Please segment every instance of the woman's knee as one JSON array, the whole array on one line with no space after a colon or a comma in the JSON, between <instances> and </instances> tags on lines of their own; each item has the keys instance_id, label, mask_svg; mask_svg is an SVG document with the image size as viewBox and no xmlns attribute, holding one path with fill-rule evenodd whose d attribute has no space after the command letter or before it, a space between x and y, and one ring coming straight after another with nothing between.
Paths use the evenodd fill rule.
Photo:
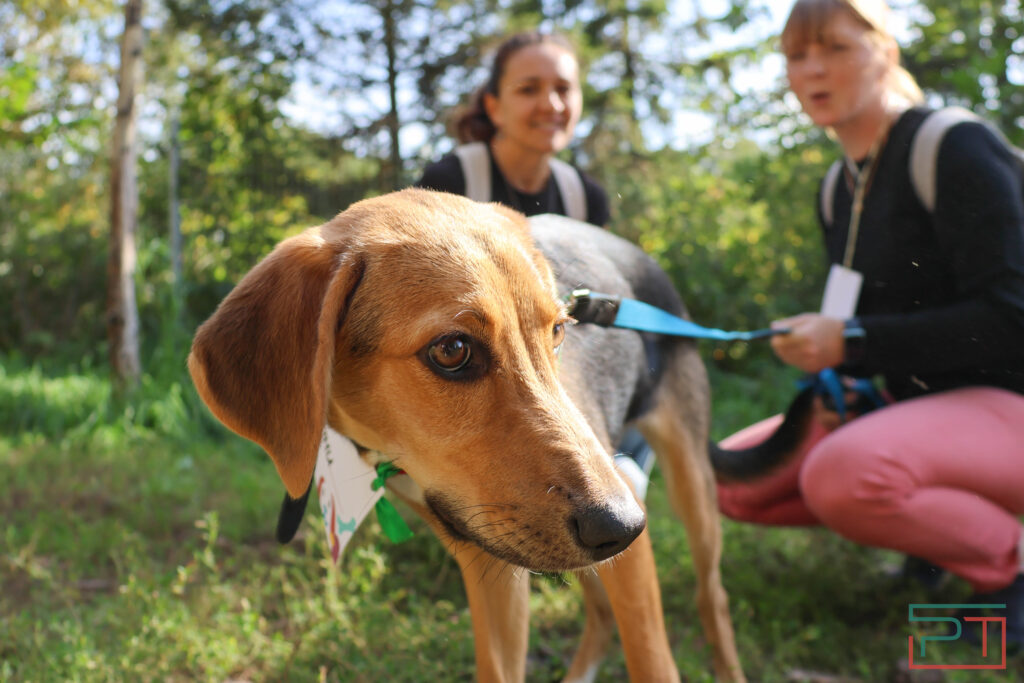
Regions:
<instances>
[{"instance_id":1,"label":"woman's knee","mask_svg":"<svg viewBox=\"0 0 1024 683\"><path fill-rule=\"evenodd\" d=\"M842 428L818 444L808 457L800 477L801 492L809 508L828 526L844 526L858 521L891 513L904 502L914 487L913 478L897 456L883 443L865 442L852 433L844 435Z\"/></svg>"}]
</instances>

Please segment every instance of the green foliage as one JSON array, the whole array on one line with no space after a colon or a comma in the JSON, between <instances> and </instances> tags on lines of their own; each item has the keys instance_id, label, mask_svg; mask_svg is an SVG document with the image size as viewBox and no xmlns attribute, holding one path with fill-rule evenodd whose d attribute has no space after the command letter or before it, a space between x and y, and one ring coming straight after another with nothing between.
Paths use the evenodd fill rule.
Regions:
<instances>
[{"instance_id":1,"label":"green foliage","mask_svg":"<svg viewBox=\"0 0 1024 683\"><path fill-rule=\"evenodd\" d=\"M104 208L107 204L106 191L102 184L101 161L91 154L78 154L78 168L72 170L60 166L58 172L50 172L51 159L29 148L13 149L13 145L0 143L0 168L4 173L0 186L7 186L0 196L0 297L5 303L5 315L0 316L0 351L18 348L29 354L48 354L72 340L102 338L103 303L106 265Z\"/></svg>"},{"instance_id":2,"label":"green foliage","mask_svg":"<svg viewBox=\"0 0 1024 683\"><path fill-rule=\"evenodd\" d=\"M108 2L77 2L73 8L59 2L5 4L0 10L0 102L0 230L0 352L17 348L30 355L50 354L71 339L93 339L102 330L107 220L106 163L101 90L110 70L95 60L104 49L89 39L103 40L99 17L108 17L112 7ZM91 60L71 56L87 47L95 59Z\"/></svg>"},{"instance_id":3,"label":"green foliage","mask_svg":"<svg viewBox=\"0 0 1024 683\"><path fill-rule=\"evenodd\" d=\"M165 335L159 319L176 305L178 333L205 318L230 287L282 237L330 218L350 203L375 192L380 162L355 157L331 140L290 124L278 107L291 86L284 61L258 66L265 54L255 51L258 68L239 69L234 44L211 36L207 25L202 49L183 50L182 43L199 42L182 16L176 40L160 35L148 95L165 115L179 118L181 223L186 243L184 304L175 299L168 250L168 145L172 142L145 120L141 125L139 260L138 296L145 343L151 350ZM90 61L72 55L79 43L71 39L68 24L18 17L11 27L32 26L36 42L50 46L42 55L14 49L0 61L0 93L8 95L0 119L0 297L5 304L0 321L0 353L16 350L30 359L58 355L96 359L104 356L106 259L109 216L107 136L112 126L112 111L104 100L104 74L111 71L102 51L88 52ZM70 26L97 33L96 21L85 11ZM23 33L7 42L16 47ZM101 4L88 8L102 14Z\"/></svg>"},{"instance_id":4,"label":"green foliage","mask_svg":"<svg viewBox=\"0 0 1024 683\"><path fill-rule=\"evenodd\" d=\"M915 39L904 52L906 65L926 90L941 95L946 102L960 104L974 108L996 122L1012 141L1019 145L1024 144L1024 5L1014 0L966 0L952 4L941 0L925 0L915 27Z\"/></svg>"},{"instance_id":5,"label":"green foliage","mask_svg":"<svg viewBox=\"0 0 1024 683\"><path fill-rule=\"evenodd\" d=\"M4 122L10 128L10 122L24 119L28 111L29 98L38 75L37 70L29 61L10 65L0 76L0 122Z\"/></svg>"}]
</instances>

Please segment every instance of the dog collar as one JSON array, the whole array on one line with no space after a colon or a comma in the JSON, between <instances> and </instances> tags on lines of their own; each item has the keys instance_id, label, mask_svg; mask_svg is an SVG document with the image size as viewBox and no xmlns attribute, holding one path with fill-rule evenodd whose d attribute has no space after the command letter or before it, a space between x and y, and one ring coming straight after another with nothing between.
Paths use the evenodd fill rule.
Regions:
<instances>
[{"instance_id":1,"label":"dog collar","mask_svg":"<svg viewBox=\"0 0 1024 683\"><path fill-rule=\"evenodd\" d=\"M375 503L375 510L379 521L385 534L392 542L400 543L412 537L413 533L390 501L381 496ZM375 467L376 476L371 485L372 491L379 491L385 484L389 477L406 474L404 470L396 467L390 462L378 462ZM355 440L351 440L361 457L365 458L372 451Z\"/></svg>"},{"instance_id":2,"label":"dog collar","mask_svg":"<svg viewBox=\"0 0 1024 683\"><path fill-rule=\"evenodd\" d=\"M375 506L378 520L386 536L394 543L400 543L412 538L413 533L391 502L382 496L376 501ZM396 467L390 462L381 462L376 465L376 476L371 485L372 490L376 491L381 489L389 478L396 475L405 474L404 470Z\"/></svg>"}]
</instances>

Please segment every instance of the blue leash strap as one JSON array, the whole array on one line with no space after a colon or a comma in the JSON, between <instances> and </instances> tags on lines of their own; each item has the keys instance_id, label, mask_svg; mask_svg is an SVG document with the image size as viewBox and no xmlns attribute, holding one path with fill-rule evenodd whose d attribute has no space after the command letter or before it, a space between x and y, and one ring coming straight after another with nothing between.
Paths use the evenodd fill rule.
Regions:
<instances>
[{"instance_id":1,"label":"blue leash strap","mask_svg":"<svg viewBox=\"0 0 1024 683\"><path fill-rule=\"evenodd\" d=\"M831 398L841 422L846 422L847 416L847 408L845 397L846 392L853 392L867 398L873 408L884 407L888 403L871 380L864 378L856 378L844 385L837 372L832 368L826 368L815 375L811 375L798 382L798 388L803 389L813 385L817 393Z\"/></svg>"},{"instance_id":2,"label":"blue leash strap","mask_svg":"<svg viewBox=\"0 0 1024 683\"><path fill-rule=\"evenodd\" d=\"M567 298L568 314L581 323L591 323L606 327L614 327L681 337L727 341L750 341L790 332L788 328L768 328L750 331L728 331L704 327L641 301L593 292L587 289L576 289ZM882 407L889 404L871 380L864 378L846 378L845 383L834 369L826 368L815 375L811 375L797 383L801 390L813 385L817 394L830 398L842 422L847 420L846 393L853 392L867 399L872 409Z\"/></svg>"},{"instance_id":3,"label":"blue leash strap","mask_svg":"<svg viewBox=\"0 0 1024 683\"><path fill-rule=\"evenodd\" d=\"M750 341L788 332L788 329L772 329L768 328L751 331L729 331L705 327L671 314L652 305L636 300L592 292L586 289L577 289L570 294L568 300L569 314L579 322L596 324L607 327L614 327L681 337L727 341Z\"/></svg>"}]
</instances>

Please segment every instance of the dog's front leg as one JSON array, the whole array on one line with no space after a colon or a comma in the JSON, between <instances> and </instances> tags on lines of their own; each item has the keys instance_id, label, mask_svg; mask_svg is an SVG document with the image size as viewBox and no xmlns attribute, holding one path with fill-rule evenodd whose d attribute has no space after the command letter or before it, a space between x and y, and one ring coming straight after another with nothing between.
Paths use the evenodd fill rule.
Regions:
<instances>
[{"instance_id":1,"label":"dog's front leg","mask_svg":"<svg viewBox=\"0 0 1024 683\"><path fill-rule=\"evenodd\" d=\"M646 529L625 551L597 567L597 572L607 593L619 627L619 632L631 681L646 682L679 681L679 675L667 638L654 556L649 534Z\"/></svg>"},{"instance_id":2,"label":"dog's front leg","mask_svg":"<svg viewBox=\"0 0 1024 683\"><path fill-rule=\"evenodd\" d=\"M661 415L660 428L643 431L645 436L659 455L659 463L665 479L673 508L685 524L697 580L697 607L712 653L715 672L719 680L741 683L745 680L736 647L726 592L722 584L719 566L722 546L722 535L717 505L714 477L703 441L693 437L674 411L665 410Z\"/></svg>"},{"instance_id":3,"label":"dog's front leg","mask_svg":"<svg viewBox=\"0 0 1024 683\"><path fill-rule=\"evenodd\" d=\"M607 593L593 567L576 572L583 591L585 622L582 637L567 674L563 680L564 683L589 683L595 680L597 671L608 650L615 632L615 618Z\"/></svg>"},{"instance_id":4,"label":"dog's front leg","mask_svg":"<svg viewBox=\"0 0 1024 683\"><path fill-rule=\"evenodd\" d=\"M409 491L392 487L415 512L428 523L440 541L459 565L469 605L474 637L476 677L480 683L518 683L524 681L529 635L529 571L493 557L476 546L465 542L453 540L439 520Z\"/></svg>"},{"instance_id":5,"label":"dog's front leg","mask_svg":"<svg viewBox=\"0 0 1024 683\"><path fill-rule=\"evenodd\" d=\"M524 682L529 630L529 572L497 559L474 546L458 543L452 552L460 567L469 604L473 628L477 678L482 683Z\"/></svg>"}]
</instances>

